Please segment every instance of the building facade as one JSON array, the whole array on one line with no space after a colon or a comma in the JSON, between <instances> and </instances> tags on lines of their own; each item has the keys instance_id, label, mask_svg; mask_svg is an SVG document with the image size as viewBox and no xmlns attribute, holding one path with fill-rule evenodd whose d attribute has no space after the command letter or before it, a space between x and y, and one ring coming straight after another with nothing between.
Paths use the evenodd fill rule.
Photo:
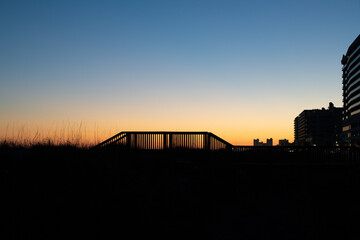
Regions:
<instances>
[{"instance_id":1,"label":"building facade","mask_svg":"<svg viewBox=\"0 0 360 240\"><path fill-rule=\"evenodd\" d=\"M335 146L339 144L340 140L342 121L342 114L343 108L336 108L331 102L328 109L323 108L321 109L305 110L296 117L294 121L294 144L300 146Z\"/></svg>"},{"instance_id":2,"label":"building facade","mask_svg":"<svg viewBox=\"0 0 360 240\"><path fill-rule=\"evenodd\" d=\"M343 66L342 70L343 72L343 110L343 120L342 137L342 141L344 145L360 145L360 34L350 46L347 51L347 53L343 56L341 62Z\"/></svg>"},{"instance_id":3,"label":"building facade","mask_svg":"<svg viewBox=\"0 0 360 240\"><path fill-rule=\"evenodd\" d=\"M279 146L291 146L291 144L288 139L279 139Z\"/></svg>"},{"instance_id":4,"label":"building facade","mask_svg":"<svg viewBox=\"0 0 360 240\"><path fill-rule=\"evenodd\" d=\"M273 146L273 139L271 138L269 139L268 140L267 138L266 143L260 142L259 139L255 139L253 140L254 146Z\"/></svg>"}]
</instances>

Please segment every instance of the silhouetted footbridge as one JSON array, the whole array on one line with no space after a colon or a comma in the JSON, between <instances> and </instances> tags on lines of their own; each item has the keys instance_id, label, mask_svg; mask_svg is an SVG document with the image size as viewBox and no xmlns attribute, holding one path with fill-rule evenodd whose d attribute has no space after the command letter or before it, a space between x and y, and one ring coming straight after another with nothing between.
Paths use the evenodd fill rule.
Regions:
<instances>
[{"instance_id":1,"label":"silhouetted footbridge","mask_svg":"<svg viewBox=\"0 0 360 240\"><path fill-rule=\"evenodd\" d=\"M301 157L320 160L353 161L360 161L360 149L355 147L335 146L318 147L302 146L237 146L233 145L221 138L210 132L187 132L153 131L125 131L119 133L95 146L93 149L101 149L115 147L126 149L143 150L156 150L179 149L194 149L212 151L224 150L236 153L250 154L251 156L255 156L254 153L264 156L285 156L286 158Z\"/></svg>"},{"instance_id":2,"label":"silhouetted footbridge","mask_svg":"<svg viewBox=\"0 0 360 240\"><path fill-rule=\"evenodd\" d=\"M124 132L121 132L97 145L95 148L100 148L117 145L131 149L151 149L155 150L172 149L180 148L185 149L192 149L215 150L225 149L232 150L233 145L224 140L210 132L173 132L161 131L153 132L128 131Z\"/></svg>"}]
</instances>

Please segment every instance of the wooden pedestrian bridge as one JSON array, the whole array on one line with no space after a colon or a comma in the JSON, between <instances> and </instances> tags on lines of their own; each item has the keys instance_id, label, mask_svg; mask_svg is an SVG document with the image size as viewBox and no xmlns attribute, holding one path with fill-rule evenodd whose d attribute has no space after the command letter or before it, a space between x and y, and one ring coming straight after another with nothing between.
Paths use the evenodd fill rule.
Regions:
<instances>
[{"instance_id":1,"label":"wooden pedestrian bridge","mask_svg":"<svg viewBox=\"0 0 360 240\"><path fill-rule=\"evenodd\" d=\"M221 138L209 132L180 132L158 131L125 131L119 133L95 146L94 148L102 148L114 146L124 147L130 149L158 150L171 149L192 149L215 150L219 150L224 149L231 150L234 146Z\"/></svg>"},{"instance_id":2,"label":"wooden pedestrian bridge","mask_svg":"<svg viewBox=\"0 0 360 240\"><path fill-rule=\"evenodd\" d=\"M233 145L214 134L210 132L191 132L169 131L123 131L104 141L93 147L93 149L118 148L140 150L156 150L179 149L188 149L214 151L226 150L227 151L242 153L258 153L262 154L275 153L292 153L305 154L308 156L312 156L317 159L323 158L327 158L330 156L340 160L345 159L356 159L360 160L360 149L355 147L335 146L313 147L315 146L239 146Z\"/></svg>"}]
</instances>

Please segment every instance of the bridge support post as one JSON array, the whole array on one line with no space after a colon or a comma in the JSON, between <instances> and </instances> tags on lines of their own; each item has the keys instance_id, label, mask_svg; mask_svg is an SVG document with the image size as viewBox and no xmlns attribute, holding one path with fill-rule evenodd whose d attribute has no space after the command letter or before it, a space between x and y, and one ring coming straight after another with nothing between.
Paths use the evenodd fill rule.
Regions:
<instances>
[{"instance_id":1,"label":"bridge support post","mask_svg":"<svg viewBox=\"0 0 360 240\"><path fill-rule=\"evenodd\" d=\"M210 135L208 133L204 133L204 150L210 150Z\"/></svg>"},{"instance_id":2,"label":"bridge support post","mask_svg":"<svg viewBox=\"0 0 360 240\"><path fill-rule=\"evenodd\" d=\"M131 134L129 133L127 133L126 140L126 147L129 148L131 147Z\"/></svg>"},{"instance_id":3,"label":"bridge support post","mask_svg":"<svg viewBox=\"0 0 360 240\"><path fill-rule=\"evenodd\" d=\"M171 132L168 136L169 136L169 149L172 149L173 135Z\"/></svg>"},{"instance_id":4,"label":"bridge support post","mask_svg":"<svg viewBox=\"0 0 360 240\"><path fill-rule=\"evenodd\" d=\"M166 149L167 147L167 134L163 134L163 149Z\"/></svg>"}]
</instances>

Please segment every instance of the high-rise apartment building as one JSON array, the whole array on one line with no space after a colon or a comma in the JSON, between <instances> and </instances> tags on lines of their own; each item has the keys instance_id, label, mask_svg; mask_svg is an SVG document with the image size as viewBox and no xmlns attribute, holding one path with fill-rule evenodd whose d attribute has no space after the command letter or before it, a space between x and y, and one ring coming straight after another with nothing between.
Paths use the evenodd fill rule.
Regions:
<instances>
[{"instance_id":1,"label":"high-rise apartment building","mask_svg":"<svg viewBox=\"0 0 360 240\"><path fill-rule=\"evenodd\" d=\"M341 62L343 66L342 70L343 72L343 118L342 139L344 144L349 145L360 145L360 34L355 40L349 47L346 54L342 58Z\"/></svg>"},{"instance_id":2,"label":"high-rise apartment building","mask_svg":"<svg viewBox=\"0 0 360 240\"><path fill-rule=\"evenodd\" d=\"M338 145L340 141L341 127L342 114L343 108L336 108L331 102L328 109L323 108L321 109L305 110L299 114L299 116L295 118L294 123L294 128L295 140L293 144L303 146L334 146Z\"/></svg>"}]
</instances>

